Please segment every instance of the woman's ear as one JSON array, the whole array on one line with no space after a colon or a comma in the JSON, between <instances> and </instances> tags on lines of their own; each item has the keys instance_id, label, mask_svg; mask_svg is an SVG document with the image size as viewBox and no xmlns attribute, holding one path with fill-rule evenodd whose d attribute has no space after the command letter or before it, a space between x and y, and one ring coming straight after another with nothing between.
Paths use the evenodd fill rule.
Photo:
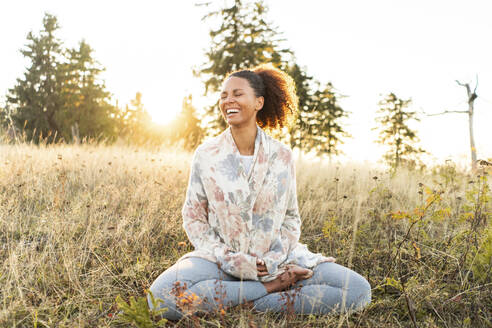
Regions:
<instances>
[{"instance_id":1,"label":"woman's ear","mask_svg":"<svg viewBox=\"0 0 492 328\"><path fill-rule=\"evenodd\" d=\"M258 111L262 109L264 104L264 97L262 96L256 98L256 103L255 110Z\"/></svg>"}]
</instances>

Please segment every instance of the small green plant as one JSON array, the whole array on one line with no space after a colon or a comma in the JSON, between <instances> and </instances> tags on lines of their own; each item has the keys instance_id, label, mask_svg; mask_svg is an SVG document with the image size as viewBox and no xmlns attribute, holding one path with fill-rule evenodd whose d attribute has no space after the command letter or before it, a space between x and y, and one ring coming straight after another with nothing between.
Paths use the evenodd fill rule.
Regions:
<instances>
[{"instance_id":1,"label":"small green plant","mask_svg":"<svg viewBox=\"0 0 492 328\"><path fill-rule=\"evenodd\" d=\"M116 302L120 310L122 311L118 316L116 320L120 323L126 324L130 324L139 328L145 328L164 327L168 320L160 316L169 309L165 308L155 310L160 304L165 302L161 299L157 299L153 296L152 292L148 291L152 305L152 309L148 307L147 296L135 298L131 296L128 303L122 299L119 294L116 298Z\"/></svg>"},{"instance_id":2,"label":"small green plant","mask_svg":"<svg viewBox=\"0 0 492 328\"><path fill-rule=\"evenodd\" d=\"M474 277L484 282L490 279L492 267L492 213L489 208L491 197L490 187L488 181L488 172L482 172L477 176L477 180L473 187L467 192L466 197L469 202L464 207L465 212L463 218L470 223L470 234L472 238L468 244L472 246L474 255L470 260L472 264L472 270ZM483 232L480 228L486 225L487 227Z\"/></svg>"},{"instance_id":3,"label":"small green plant","mask_svg":"<svg viewBox=\"0 0 492 328\"><path fill-rule=\"evenodd\" d=\"M463 206L463 212L461 216L462 221L469 224L469 228L464 231L464 236L466 243L466 247L460 259L463 267L471 268L474 278L485 279L490 275L492 256L492 248L491 243L492 237L490 220L492 213L489 209L490 198L490 190L487 171L477 175L477 180L472 180L468 183L473 186L465 193L466 202ZM489 221L488 228L484 230L481 230L487 226L487 221ZM468 279L468 270L466 276Z\"/></svg>"},{"instance_id":4,"label":"small green plant","mask_svg":"<svg viewBox=\"0 0 492 328\"><path fill-rule=\"evenodd\" d=\"M331 217L324 221L323 228L322 227L323 236L328 239L329 238L333 236L336 233L338 228L336 220L336 217L332 216L334 217Z\"/></svg>"},{"instance_id":5,"label":"small green plant","mask_svg":"<svg viewBox=\"0 0 492 328\"><path fill-rule=\"evenodd\" d=\"M472 269L474 276L484 282L488 281L492 275L492 222L490 222L488 229L484 233L484 237L483 241L481 245L477 251L477 255L473 264Z\"/></svg>"}]
</instances>

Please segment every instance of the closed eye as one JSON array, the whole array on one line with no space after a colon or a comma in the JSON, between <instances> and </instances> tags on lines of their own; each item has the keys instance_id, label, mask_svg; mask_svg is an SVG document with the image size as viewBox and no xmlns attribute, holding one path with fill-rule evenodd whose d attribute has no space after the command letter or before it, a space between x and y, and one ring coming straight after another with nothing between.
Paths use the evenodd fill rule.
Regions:
<instances>
[{"instance_id":1,"label":"closed eye","mask_svg":"<svg viewBox=\"0 0 492 328\"><path fill-rule=\"evenodd\" d=\"M219 98L221 99L222 99L222 100L227 98L227 95L223 95ZM239 97L243 95L242 93L240 94L236 94L233 96L238 97Z\"/></svg>"}]
</instances>

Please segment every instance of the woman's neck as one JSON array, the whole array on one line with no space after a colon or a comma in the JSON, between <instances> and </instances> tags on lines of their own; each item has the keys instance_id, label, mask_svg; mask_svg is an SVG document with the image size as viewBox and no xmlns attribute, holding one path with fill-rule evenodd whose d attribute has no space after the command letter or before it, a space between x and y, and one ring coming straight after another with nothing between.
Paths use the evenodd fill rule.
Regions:
<instances>
[{"instance_id":1,"label":"woman's neck","mask_svg":"<svg viewBox=\"0 0 492 328\"><path fill-rule=\"evenodd\" d=\"M254 153L255 141L257 132L257 128L256 123L253 125L242 127L237 127L231 126L231 132L236 145L241 155L253 155Z\"/></svg>"}]
</instances>

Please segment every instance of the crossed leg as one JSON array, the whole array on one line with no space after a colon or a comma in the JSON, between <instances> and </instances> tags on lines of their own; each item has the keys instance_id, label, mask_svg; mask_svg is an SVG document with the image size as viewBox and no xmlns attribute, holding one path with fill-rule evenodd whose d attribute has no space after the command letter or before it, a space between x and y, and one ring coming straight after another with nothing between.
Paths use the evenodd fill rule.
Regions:
<instances>
[{"instance_id":1,"label":"crossed leg","mask_svg":"<svg viewBox=\"0 0 492 328\"><path fill-rule=\"evenodd\" d=\"M298 314L325 314L333 311L339 313L360 310L371 302L371 289L369 284L366 279L357 273L345 267L335 263L328 262L324 262L313 268L313 276L307 280L298 281L292 289L281 292L271 293L254 301L254 308L259 311L267 311L278 312L286 310L286 303L289 299L292 303L292 310Z\"/></svg>"},{"instance_id":2,"label":"crossed leg","mask_svg":"<svg viewBox=\"0 0 492 328\"><path fill-rule=\"evenodd\" d=\"M165 302L159 305L157 309L165 307L168 309L162 316L170 320L179 320L186 311L185 303L189 300L194 300L193 294L199 297L193 305L193 310L196 310L208 312L220 309L220 306L234 306L245 302L252 301L265 296L267 292L263 284L257 281L242 281L227 274L218 268L216 264L200 258L192 257L181 260L162 273L151 285L150 290L155 298L161 299ZM186 288L181 292L177 290L176 285L177 281L182 289L186 283ZM153 307L150 301L150 296L148 296L149 307Z\"/></svg>"},{"instance_id":3,"label":"crossed leg","mask_svg":"<svg viewBox=\"0 0 492 328\"><path fill-rule=\"evenodd\" d=\"M371 290L368 282L362 276L351 270L335 263L322 263L315 267L311 278L297 282L293 289L287 291L268 294L263 284L257 281L241 281L220 270L216 264L200 258L191 258L179 261L165 271L155 280L150 289L154 297L165 301L158 308L166 307L168 309L162 316L170 320L179 320L186 310L186 300L194 302L192 309L207 312L217 310L222 306L234 306L245 302L252 301L256 310L278 312L285 311L287 298L291 300L294 312L300 314L319 314L328 313L332 311L341 312L360 309L369 303L371 298ZM177 288L176 282L181 287L181 291ZM148 296L149 306L153 307Z\"/></svg>"}]
</instances>

